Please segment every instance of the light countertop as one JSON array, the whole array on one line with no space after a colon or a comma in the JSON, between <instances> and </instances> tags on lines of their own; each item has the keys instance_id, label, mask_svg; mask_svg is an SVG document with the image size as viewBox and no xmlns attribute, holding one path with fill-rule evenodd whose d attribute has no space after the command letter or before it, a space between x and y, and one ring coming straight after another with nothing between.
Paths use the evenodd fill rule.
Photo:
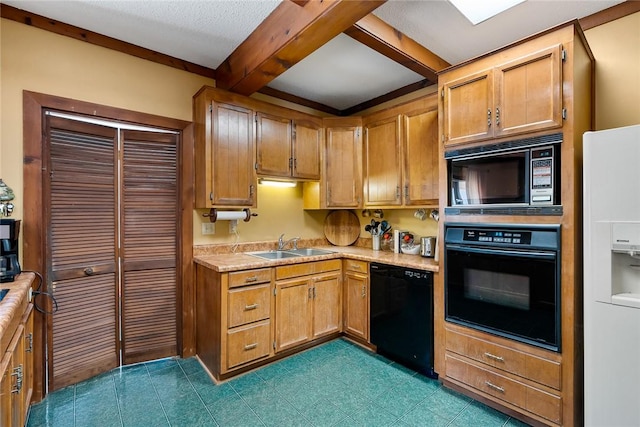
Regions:
<instances>
[{"instance_id":1,"label":"light countertop","mask_svg":"<svg viewBox=\"0 0 640 427\"><path fill-rule=\"evenodd\" d=\"M334 252L330 254L313 256L303 256L273 260L264 259L240 252L236 253L208 255L199 255L194 257L194 261L199 264L218 272L227 272L257 268L269 267L340 258L353 259L371 262L375 262L434 272L439 272L439 264L432 258L427 258L416 255L398 254L387 251L374 251L368 248L352 246L313 246L317 248Z\"/></svg>"},{"instance_id":2,"label":"light countertop","mask_svg":"<svg viewBox=\"0 0 640 427\"><path fill-rule=\"evenodd\" d=\"M5 333L14 334L11 328L15 328L15 323L16 316L22 317L24 308L28 303L28 290L35 278L35 273L23 273L15 277L14 282L4 282L0 284L0 289L9 289L9 291L0 303L0 337L3 344L12 337L4 337ZM5 348L0 349L4 352Z\"/></svg>"}]
</instances>

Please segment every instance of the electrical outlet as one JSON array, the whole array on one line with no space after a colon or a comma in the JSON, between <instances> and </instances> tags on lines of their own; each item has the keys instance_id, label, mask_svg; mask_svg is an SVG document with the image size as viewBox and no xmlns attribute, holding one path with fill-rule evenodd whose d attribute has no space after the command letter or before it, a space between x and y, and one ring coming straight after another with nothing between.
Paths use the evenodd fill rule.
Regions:
<instances>
[{"instance_id":1,"label":"electrical outlet","mask_svg":"<svg viewBox=\"0 0 640 427\"><path fill-rule=\"evenodd\" d=\"M202 223L201 234L204 235L211 235L215 234L215 223L207 222L206 223Z\"/></svg>"},{"instance_id":2,"label":"electrical outlet","mask_svg":"<svg viewBox=\"0 0 640 427\"><path fill-rule=\"evenodd\" d=\"M229 223L229 233L235 234L237 231L237 227L238 221L236 220L230 220Z\"/></svg>"}]
</instances>

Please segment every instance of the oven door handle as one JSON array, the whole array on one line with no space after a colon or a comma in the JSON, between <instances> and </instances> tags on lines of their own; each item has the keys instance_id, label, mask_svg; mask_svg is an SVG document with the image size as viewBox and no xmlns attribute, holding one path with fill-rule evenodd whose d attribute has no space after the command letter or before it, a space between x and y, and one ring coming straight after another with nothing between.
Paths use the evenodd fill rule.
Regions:
<instances>
[{"instance_id":1,"label":"oven door handle","mask_svg":"<svg viewBox=\"0 0 640 427\"><path fill-rule=\"evenodd\" d=\"M552 252L534 251L523 251L503 249L499 249L479 248L464 246L454 244L446 245L445 250L454 249L463 252L485 254L489 254L509 256L515 256L538 259L545 259L552 260L556 259L556 253Z\"/></svg>"}]
</instances>

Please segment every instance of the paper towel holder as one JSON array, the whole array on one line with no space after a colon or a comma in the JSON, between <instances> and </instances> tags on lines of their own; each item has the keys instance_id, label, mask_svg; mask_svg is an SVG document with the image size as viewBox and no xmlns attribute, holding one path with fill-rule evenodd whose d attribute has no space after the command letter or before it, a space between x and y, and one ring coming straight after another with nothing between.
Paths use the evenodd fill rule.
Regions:
<instances>
[{"instance_id":1,"label":"paper towel holder","mask_svg":"<svg viewBox=\"0 0 640 427\"><path fill-rule=\"evenodd\" d=\"M251 213L250 209L246 208L241 211L219 211L215 208L211 208L208 213L201 214L204 217L209 217L210 222L214 223L218 220L236 220L241 219L245 222L248 222L252 218L259 215L256 213ZM232 214L236 214L231 219L227 213Z\"/></svg>"}]
</instances>

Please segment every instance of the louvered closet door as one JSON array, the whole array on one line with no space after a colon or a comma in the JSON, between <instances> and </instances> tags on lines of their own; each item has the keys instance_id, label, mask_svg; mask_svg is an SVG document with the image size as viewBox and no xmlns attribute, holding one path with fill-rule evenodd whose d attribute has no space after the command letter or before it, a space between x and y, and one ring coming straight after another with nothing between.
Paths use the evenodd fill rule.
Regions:
<instances>
[{"instance_id":1,"label":"louvered closet door","mask_svg":"<svg viewBox=\"0 0 640 427\"><path fill-rule=\"evenodd\" d=\"M116 200L115 139L117 134L113 129L47 116L49 142L50 176L47 189L50 198L49 215L49 267L48 276L60 309L50 317L49 352L49 377L51 390L55 390L116 367L119 363L117 301L117 282L116 219L117 205Z\"/></svg>"},{"instance_id":2,"label":"louvered closet door","mask_svg":"<svg viewBox=\"0 0 640 427\"><path fill-rule=\"evenodd\" d=\"M177 135L145 132L121 131L123 165L122 184L122 225L121 229L123 270L123 293L122 297L123 315L123 360L125 364L175 355L177 351L177 317L176 313L177 283L176 261L178 221L177 158Z\"/></svg>"}]
</instances>

